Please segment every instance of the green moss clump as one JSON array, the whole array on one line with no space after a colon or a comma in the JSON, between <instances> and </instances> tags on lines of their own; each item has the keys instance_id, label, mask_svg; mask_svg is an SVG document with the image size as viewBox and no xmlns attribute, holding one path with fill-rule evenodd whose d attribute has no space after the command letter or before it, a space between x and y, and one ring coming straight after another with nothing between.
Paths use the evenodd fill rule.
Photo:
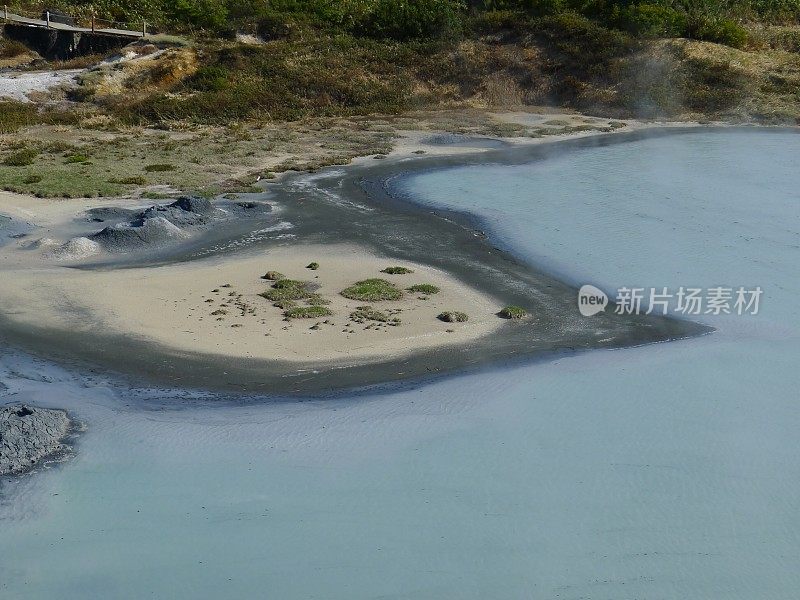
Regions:
<instances>
[{"instance_id":1,"label":"green moss clump","mask_svg":"<svg viewBox=\"0 0 800 600\"><path fill-rule=\"evenodd\" d=\"M350 314L350 319L358 323L363 323L366 321L374 321L388 323L391 325L397 325L402 321L396 317L392 317L388 314L382 311L377 310L370 306L360 306Z\"/></svg>"},{"instance_id":2,"label":"green moss clump","mask_svg":"<svg viewBox=\"0 0 800 600\"><path fill-rule=\"evenodd\" d=\"M292 308L284 312L284 316L291 319L294 318L317 318L332 315L332 311L326 307L314 305L316 306L304 306Z\"/></svg>"},{"instance_id":3,"label":"green moss clump","mask_svg":"<svg viewBox=\"0 0 800 600\"><path fill-rule=\"evenodd\" d=\"M286 278L283 274L276 271L268 271L264 276L263 274L262 279L275 281L280 280Z\"/></svg>"},{"instance_id":4,"label":"green moss clump","mask_svg":"<svg viewBox=\"0 0 800 600\"><path fill-rule=\"evenodd\" d=\"M401 274L408 274L413 273L413 270L405 267L399 266L393 266L383 269L381 272L388 274L396 275Z\"/></svg>"},{"instance_id":5,"label":"green moss clump","mask_svg":"<svg viewBox=\"0 0 800 600\"><path fill-rule=\"evenodd\" d=\"M498 314L500 316L507 319L522 319L528 316L528 314L526 310L518 306L511 305L503 308Z\"/></svg>"},{"instance_id":6,"label":"green moss clump","mask_svg":"<svg viewBox=\"0 0 800 600\"><path fill-rule=\"evenodd\" d=\"M457 311L446 311L441 313L437 317L438 319L445 322L466 322L469 318L467 314L463 312Z\"/></svg>"},{"instance_id":7,"label":"green moss clump","mask_svg":"<svg viewBox=\"0 0 800 600\"><path fill-rule=\"evenodd\" d=\"M274 302L288 300L301 300L309 297L311 293L308 289L308 283L289 279L278 279L273 285L271 289L259 294L263 297Z\"/></svg>"},{"instance_id":8,"label":"green moss clump","mask_svg":"<svg viewBox=\"0 0 800 600\"><path fill-rule=\"evenodd\" d=\"M376 278L359 281L342 291L341 295L350 299L368 302L391 300L398 300L403 297L403 292L391 283L385 280Z\"/></svg>"},{"instance_id":9,"label":"green moss clump","mask_svg":"<svg viewBox=\"0 0 800 600\"><path fill-rule=\"evenodd\" d=\"M430 284L417 284L407 288L407 291L414 293L419 293L423 294L428 295L436 294L440 292L440 288L434 285Z\"/></svg>"},{"instance_id":10,"label":"green moss clump","mask_svg":"<svg viewBox=\"0 0 800 600\"><path fill-rule=\"evenodd\" d=\"M331 300L322 296L319 294L312 294L305 299L306 304L310 305L314 305L318 306L330 304Z\"/></svg>"}]
</instances>

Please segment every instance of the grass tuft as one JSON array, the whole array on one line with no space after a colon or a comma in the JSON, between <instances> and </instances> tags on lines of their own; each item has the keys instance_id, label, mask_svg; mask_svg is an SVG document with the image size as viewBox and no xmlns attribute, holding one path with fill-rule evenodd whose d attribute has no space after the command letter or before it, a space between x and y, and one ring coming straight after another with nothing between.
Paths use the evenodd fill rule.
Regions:
<instances>
[{"instance_id":1,"label":"grass tuft","mask_svg":"<svg viewBox=\"0 0 800 600\"><path fill-rule=\"evenodd\" d=\"M341 295L350 299L368 302L372 302L388 300L398 300L403 297L403 292L393 284L385 280L376 278L359 281L342 291Z\"/></svg>"},{"instance_id":2,"label":"grass tuft","mask_svg":"<svg viewBox=\"0 0 800 600\"><path fill-rule=\"evenodd\" d=\"M407 288L407 291L414 293L418 293L427 295L431 295L436 294L440 292L440 288L434 285L430 284L417 284Z\"/></svg>"},{"instance_id":3,"label":"grass tuft","mask_svg":"<svg viewBox=\"0 0 800 600\"><path fill-rule=\"evenodd\" d=\"M413 273L413 270L402 266L392 266L384 269L380 272L393 275L404 274L408 274Z\"/></svg>"},{"instance_id":4,"label":"grass tuft","mask_svg":"<svg viewBox=\"0 0 800 600\"><path fill-rule=\"evenodd\" d=\"M498 314L502 318L519 320L529 316L526 310L518 306L511 305L503 308Z\"/></svg>"},{"instance_id":5,"label":"grass tuft","mask_svg":"<svg viewBox=\"0 0 800 600\"><path fill-rule=\"evenodd\" d=\"M466 322L469 318L467 314L463 312L457 311L446 311L441 313L437 317L438 319L445 322Z\"/></svg>"},{"instance_id":6,"label":"grass tuft","mask_svg":"<svg viewBox=\"0 0 800 600\"><path fill-rule=\"evenodd\" d=\"M259 294L263 297L274 302L289 300L294 301L305 299L312 295L308 288L308 283L289 279L280 279L275 281L271 289Z\"/></svg>"},{"instance_id":7,"label":"grass tuft","mask_svg":"<svg viewBox=\"0 0 800 600\"><path fill-rule=\"evenodd\" d=\"M313 306L305 306L292 308L284 311L284 316L290 319L297 318L317 318L325 316L329 316L333 314L331 310L322 306L315 305Z\"/></svg>"}]
</instances>

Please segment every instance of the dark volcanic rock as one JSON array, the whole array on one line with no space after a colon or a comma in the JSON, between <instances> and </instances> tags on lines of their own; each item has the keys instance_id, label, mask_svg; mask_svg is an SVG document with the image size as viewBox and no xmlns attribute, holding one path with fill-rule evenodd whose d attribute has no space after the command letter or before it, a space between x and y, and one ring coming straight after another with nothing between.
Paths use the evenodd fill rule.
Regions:
<instances>
[{"instance_id":1,"label":"dark volcanic rock","mask_svg":"<svg viewBox=\"0 0 800 600\"><path fill-rule=\"evenodd\" d=\"M66 450L63 440L69 432L70 421L65 411L44 409L24 405L0 406L0 475L18 474L31 469L44 458Z\"/></svg>"}]
</instances>

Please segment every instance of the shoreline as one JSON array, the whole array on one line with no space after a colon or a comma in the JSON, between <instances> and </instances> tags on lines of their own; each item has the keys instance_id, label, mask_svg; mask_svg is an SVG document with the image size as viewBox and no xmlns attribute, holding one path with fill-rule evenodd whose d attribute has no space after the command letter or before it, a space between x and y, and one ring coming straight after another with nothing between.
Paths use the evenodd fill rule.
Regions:
<instances>
[{"instance_id":1,"label":"shoreline","mask_svg":"<svg viewBox=\"0 0 800 600\"><path fill-rule=\"evenodd\" d=\"M482 293L490 292L504 304L530 305L536 295L535 322L502 324L490 340L486 336L456 346L446 353L431 349L358 365L348 361L297 362L265 361L214 354L201 354L106 333L84 340L68 331L36 326L20 327L0 316L7 340L27 352L65 362L80 362L127 378L146 379L149 383L250 394L290 395L317 395L405 380L416 381L444 374L476 370L486 366L601 348L619 348L694 336L711 331L705 325L663 318L598 316L589 322L576 317L575 290L560 279L523 263L506 250L497 250L491 240L483 239L476 230L477 216L421 207L410 199L393 196L386 180L428 170L467 164L520 164L545 159L555 153L685 131L698 131L698 126L649 128L615 133L542 140L537 143L430 156L390 157L380 162L363 158L346 167L333 167L314 174L293 174L266 186L264 200L280 204L284 218L296 224L294 232L300 240L328 244L338 240L356 241L376 253L438 269ZM399 234L388 240L380 233L389 222Z\"/></svg>"}]
</instances>

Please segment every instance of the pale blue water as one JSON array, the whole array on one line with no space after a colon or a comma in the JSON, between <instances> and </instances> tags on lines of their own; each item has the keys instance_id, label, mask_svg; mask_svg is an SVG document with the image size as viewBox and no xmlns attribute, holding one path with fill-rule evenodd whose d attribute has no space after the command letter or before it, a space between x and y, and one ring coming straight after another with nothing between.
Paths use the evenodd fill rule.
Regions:
<instances>
[{"instance_id":1,"label":"pale blue water","mask_svg":"<svg viewBox=\"0 0 800 600\"><path fill-rule=\"evenodd\" d=\"M760 285L765 291L759 316L705 317L720 330L701 339L628 350L598 352L513 369L453 378L414 390L351 400L172 411L128 409L116 390L16 356L0 357L0 376L11 388L2 398L70 406L91 424L75 461L7 487L0 504L0 598L275 598L710 599L795 599L800 588L800 321L794 313L800 288L799 136L784 134L697 133L577 152L528 166L457 169L419 176L405 184L408 190L433 203L468 209L485 217L491 232L521 256L548 264L573 280L611 289L620 285ZM19 378L46 372L53 384Z\"/></svg>"}]
</instances>

